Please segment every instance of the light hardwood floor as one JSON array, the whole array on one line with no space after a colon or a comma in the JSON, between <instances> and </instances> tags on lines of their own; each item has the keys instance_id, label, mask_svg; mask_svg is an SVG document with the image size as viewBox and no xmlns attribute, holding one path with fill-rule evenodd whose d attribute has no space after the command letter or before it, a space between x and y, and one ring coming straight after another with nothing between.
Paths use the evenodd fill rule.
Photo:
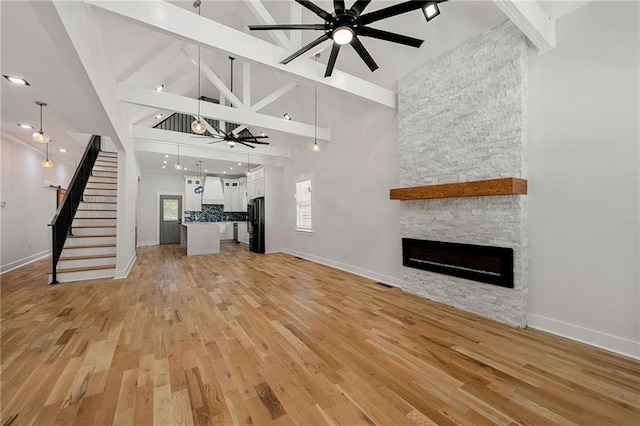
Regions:
<instances>
[{"instance_id":1,"label":"light hardwood floor","mask_svg":"<svg viewBox=\"0 0 640 426\"><path fill-rule=\"evenodd\" d=\"M129 425L166 424L332 424L352 425L547 424L640 425L640 362L533 330L517 330L422 299L345 272L283 254L256 255L235 244L222 244L222 254L188 257L176 246L138 248L138 261L126 280L98 280L49 286L44 282L49 262L37 262L1 276L1 370L2 424Z\"/></svg>"}]
</instances>

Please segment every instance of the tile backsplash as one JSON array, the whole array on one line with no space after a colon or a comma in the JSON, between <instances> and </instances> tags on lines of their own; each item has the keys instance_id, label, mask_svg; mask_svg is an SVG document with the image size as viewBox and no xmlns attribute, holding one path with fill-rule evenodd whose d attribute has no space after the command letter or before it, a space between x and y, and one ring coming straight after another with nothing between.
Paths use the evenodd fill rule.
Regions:
<instances>
[{"instance_id":1,"label":"tile backsplash","mask_svg":"<svg viewBox=\"0 0 640 426\"><path fill-rule=\"evenodd\" d=\"M218 205L202 204L202 212L190 211L185 211L185 215L184 222L214 222L237 221L247 221L247 212L223 212L224 205Z\"/></svg>"}]
</instances>

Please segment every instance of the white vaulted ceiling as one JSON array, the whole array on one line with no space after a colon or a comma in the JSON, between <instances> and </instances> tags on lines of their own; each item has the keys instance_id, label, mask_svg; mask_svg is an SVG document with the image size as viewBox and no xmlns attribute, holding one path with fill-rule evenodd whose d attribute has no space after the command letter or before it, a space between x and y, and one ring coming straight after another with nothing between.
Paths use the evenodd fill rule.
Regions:
<instances>
[{"instance_id":1,"label":"white vaulted ceiling","mask_svg":"<svg viewBox=\"0 0 640 426\"><path fill-rule=\"evenodd\" d=\"M107 117L69 41L59 26L47 25L48 14L55 8L49 1L37 1L30 5L25 2L2 2L2 73L22 75L31 82L31 87L15 87L2 80L2 133L31 145L30 133L18 128L16 123L25 121L37 126L37 109L34 102L39 99L51 105L45 111L45 130L51 134L55 141L72 149L72 156L78 157L84 148L70 136L68 132L109 134L111 130ZM350 47L341 49L335 69L395 92L398 79L427 61L454 47L474 35L486 31L507 19L493 1L454 1L441 4L442 15L427 24L420 10L375 23L374 27L424 39L425 43L418 49L373 39L361 40L381 68L372 73ZM150 89L164 83L167 93L193 98L197 97L197 69L182 50L195 49L193 44L92 5L89 1L87 7L95 21L107 52L117 81L131 87ZM294 120L313 125L313 104L299 99L313 99L313 83L262 64L252 64L251 69L251 102L255 102L293 81L298 85L259 113L277 117L295 107ZM249 5L253 0L202 0L201 12L204 17L248 34L247 25L260 23ZM202 61L229 86L230 70L228 54L211 48L202 47ZM161 111L166 118L173 111L128 104L124 107L131 125L150 127L157 122L153 117ZM263 0L262 4L278 23L289 23L292 1ZM276 130L264 130L269 134L272 146L285 149L298 141L308 142L308 138L292 135ZM334 95L353 96L330 88L320 87L322 94L319 109L333 107ZM234 94L243 99L243 69L241 60L236 60L234 76ZM214 98L220 98L220 92L202 75L202 95ZM139 163L143 169L153 165L158 153L138 152ZM320 23L320 18L297 5L302 23ZM395 1L373 0L366 11L373 11L399 2ZM188 12L197 14L190 0L169 2ZM303 31L302 38L303 45L320 35L317 31ZM275 39L266 32L253 32L251 36L273 43ZM332 1L320 0L316 4L328 11L333 11ZM322 54L319 61L325 64L329 52ZM264 129L250 126L257 134ZM215 158L217 154L211 149L210 157Z\"/></svg>"}]
</instances>

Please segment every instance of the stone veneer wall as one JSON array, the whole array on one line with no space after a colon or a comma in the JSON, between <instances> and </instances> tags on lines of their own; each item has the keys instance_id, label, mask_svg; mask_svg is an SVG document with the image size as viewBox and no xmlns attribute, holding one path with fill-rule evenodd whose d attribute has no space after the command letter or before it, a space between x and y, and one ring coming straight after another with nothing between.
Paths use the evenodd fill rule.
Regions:
<instances>
[{"instance_id":1,"label":"stone veneer wall","mask_svg":"<svg viewBox=\"0 0 640 426\"><path fill-rule=\"evenodd\" d=\"M403 187L507 177L526 177L527 81L527 42L524 36L510 20L488 32L474 37L454 49L432 60L399 81L398 93L400 186ZM491 196L407 201L401 201L401 235L405 237L513 248L515 289L510 289L407 267L402 268L403 290L514 326L526 326L527 276L527 215L526 196Z\"/></svg>"}]
</instances>

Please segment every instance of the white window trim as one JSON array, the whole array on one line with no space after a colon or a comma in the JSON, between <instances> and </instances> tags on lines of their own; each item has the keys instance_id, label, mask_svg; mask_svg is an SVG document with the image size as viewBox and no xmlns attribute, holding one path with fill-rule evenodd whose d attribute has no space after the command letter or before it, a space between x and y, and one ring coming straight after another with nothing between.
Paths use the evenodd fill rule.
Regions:
<instances>
[{"instance_id":1,"label":"white window trim","mask_svg":"<svg viewBox=\"0 0 640 426\"><path fill-rule=\"evenodd\" d=\"M311 214L311 227L300 227L298 222L299 218L299 214L298 191L298 184L308 181L311 194L312 192L312 181L311 176L301 176L296 179L295 184L295 195L294 197L296 201L296 217L295 232L299 234L306 235L313 235L313 194L310 198L309 210Z\"/></svg>"}]
</instances>

